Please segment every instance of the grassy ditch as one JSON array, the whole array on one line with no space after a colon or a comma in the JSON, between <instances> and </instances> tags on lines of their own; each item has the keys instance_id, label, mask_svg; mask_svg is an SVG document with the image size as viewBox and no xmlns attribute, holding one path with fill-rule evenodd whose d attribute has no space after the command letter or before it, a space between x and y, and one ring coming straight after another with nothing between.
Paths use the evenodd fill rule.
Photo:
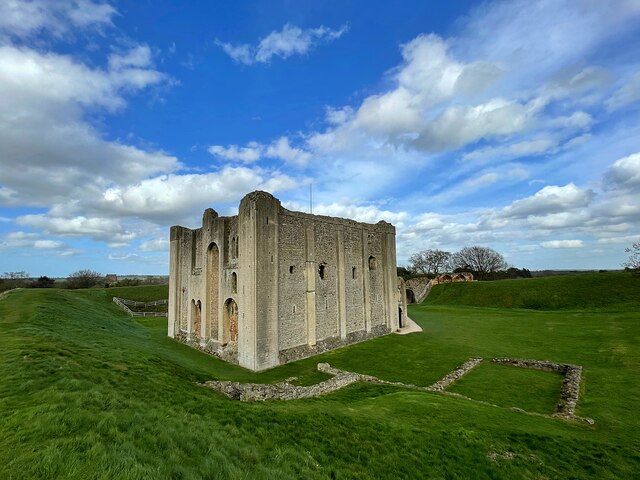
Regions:
<instances>
[{"instance_id":1,"label":"grassy ditch","mask_svg":"<svg viewBox=\"0 0 640 480\"><path fill-rule=\"evenodd\" d=\"M182 478L268 479L329 478L633 478L640 468L640 445L636 399L640 397L638 382L640 313L613 305L610 311L546 312L426 304L410 308L410 314L425 332L406 336L391 335L257 374L223 362L166 338L166 319L128 317L111 302L112 295L143 301L166 298L156 286L120 289L62 290L18 290L0 302L0 478ZM473 355L482 357L509 356L542 359L584 365L584 386L577 414L597 420L594 426L513 412L512 406L545 413L556 400L556 377L533 378L525 369L483 364L453 387L472 399L489 401L493 406L440 394L360 383L328 396L302 401L247 404L236 402L196 384L209 379L273 382L297 375L302 383L311 383L323 377L315 371L316 362L327 361L337 367L402 382L428 386Z\"/></svg>"}]
</instances>

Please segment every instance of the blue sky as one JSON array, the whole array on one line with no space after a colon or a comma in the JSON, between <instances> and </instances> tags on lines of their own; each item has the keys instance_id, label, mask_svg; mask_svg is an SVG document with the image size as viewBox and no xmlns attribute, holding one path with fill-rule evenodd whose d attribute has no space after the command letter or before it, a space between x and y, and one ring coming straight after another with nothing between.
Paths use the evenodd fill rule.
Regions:
<instances>
[{"instance_id":1,"label":"blue sky","mask_svg":"<svg viewBox=\"0 0 640 480\"><path fill-rule=\"evenodd\" d=\"M498 249L512 265L533 269L618 268L625 258L624 248L640 238L640 1L517 1L502 2L346 1L194 2L73 0L0 1L0 272L25 270L32 275L64 276L81 268L124 274L167 274L169 225L198 226L204 209L211 206L224 215L236 214L239 199L254 189L270 190L289 209L308 210L308 184L314 183L314 212L372 222L383 219L397 225L398 264L420 249L437 248L452 251L474 244Z\"/></svg>"}]
</instances>

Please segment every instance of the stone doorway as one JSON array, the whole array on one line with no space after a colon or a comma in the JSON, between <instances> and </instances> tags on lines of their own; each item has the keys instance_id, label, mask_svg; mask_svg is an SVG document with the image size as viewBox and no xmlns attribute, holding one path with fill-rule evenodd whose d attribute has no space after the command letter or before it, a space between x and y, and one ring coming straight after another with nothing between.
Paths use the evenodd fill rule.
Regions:
<instances>
[{"instance_id":1,"label":"stone doorway","mask_svg":"<svg viewBox=\"0 0 640 480\"><path fill-rule=\"evenodd\" d=\"M228 343L233 343L237 342L238 336L238 307L235 301L230 298L225 302L224 315L225 339Z\"/></svg>"},{"instance_id":2,"label":"stone doorway","mask_svg":"<svg viewBox=\"0 0 640 480\"><path fill-rule=\"evenodd\" d=\"M192 311L191 315L192 317L192 329L191 333L194 338L201 338L201 300L196 301L192 299L191 303Z\"/></svg>"},{"instance_id":3,"label":"stone doorway","mask_svg":"<svg viewBox=\"0 0 640 480\"><path fill-rule=\"evenodd\" d=\"M407 288L406 291L406 301L409 305L410 304L416 303L415 295L412 289Z\"/></svg>"},{"instance_id":4,"label":"stone doorway","mask_svg":"<svg viewBox=\"0 0 640 480\"><path fill-rule=\"evenodd\" d=\"M398 308L399 321L398 326L399 324L399 328L403 328L405 326L403 320L403 311L401 307Z\"/></svg>"}]
</instances>

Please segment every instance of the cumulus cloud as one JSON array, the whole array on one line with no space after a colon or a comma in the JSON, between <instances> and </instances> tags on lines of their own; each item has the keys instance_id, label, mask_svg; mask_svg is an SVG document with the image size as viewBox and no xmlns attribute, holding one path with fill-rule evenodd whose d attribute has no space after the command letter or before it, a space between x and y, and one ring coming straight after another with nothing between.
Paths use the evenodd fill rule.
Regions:
<instances>
[{"instance_id":1,"label":"cumulus cloud","mask_svg":"<svg viewBox=\"0 0 640 480\"><path fill-rule=\"evenodd\" d=\"M352 219L367 223L376 223L383 220L396 225L402 225L409 217L408 212L396 212L379 208L379 206L370 204L364 205L359 205L347 200L343 201L327 204L317 204L313 206L313 214ZM302 205L297 203L285 204L286 208L302 211L309 211Z\"/></svg>"},{"instance_id":2,"label":"cumulus cloud","mask_svg":"<svg viewBox=\"0 0 640 480\"><path fill-rule=\"evenodd\" d=\"M68 255L74 251L67 244L62 241L44 238L39 234L20 231L6 233L0 240L0 249L28 249L52 252L62 255Z\"/></svg>"},{"instance_id":3,"label":"cumulus cloud","mask_svg":"<svg viewBox=\"0 0 640 480\"><path fill-rule=\"evenodd\" d=\"M65 197L81 186L86 194L110 182L134 181L152 175L176 170L181 166L177 159L160 151L150 151L113 141L104 140L100 132L84 119L86 112L104 109L111 112L126 106L125 93L157 85L167 80L167 76L157 71L149 64L148 47L137 47L112 62L111 69L91 68L66 55L39 52L29 48L7 45L0 47L0 90L4 91L0 98L0 142L2 149L0 160L0 200L5 204L19 202L32 205L47 205L58 197Z\"/></svg>"},{"instance_id":4,"label":"cumulus cloud","mask_svg":"<svg viewBox=\"0 0 640 480\"><path fill-rule=\"evenodd\" d=\"M267 149L265 153L268 157L281 159L287 163L302 166L306 164L311 158L311 154L308 152L302 149L291 146L287 137L281 137L273 142Z\"/></svg>"},{"instance_id":5,"label":"cumulus cloud","mask_svg":"<svg viewBox=\"0 0 640 480\"><path fill-rule=\"evenodd\" d=\"M604 182L607 189L620 189L632 192L640 192L640 153L635 153L618 160L611 165L605 175Z\"/></svg>"},{"instance_id":6,"label":"cumulus cloud","mask_svg":"<svg viewBox=\"0 0 640 480\"><path fill-rule=\"evenodd\" d=\"M96 203L94 208L109 214L136 217L162 224L172 223L210 206L239 200L247 192L258 189L276 192L293 188L298 184L294 179L286 175L259 169L226 166L220 171L203 174L164 175L144 180L140 182L122 187L109 188Z\"/></svg>"},{"instance_id":7,"label":"cumulus cloud","mask_svg":"<svg viewBox=\"0 0 640 480\"><path fill-rule=\"evenodd\" d=\"M99 241L103 241L113 246L126 245L136 237L136 233L124 229L118 220L93 216L89 218L84 216L80 216L69 218L51 216L43 214L31 214L22 216L15 219L18 224L41 230L48 234L66 237L88 237Z\"/></svg>"},{"instance_id":8,"label":"cumulus cloud","mask_svg":"<svg viewBox=\"0 0 640 480\"><path fill-rule=\"evenodd\" d=\"M538 191L534 195L523 199L517 200L507 207L503 209L502 215L506 217L520 218L524 218L531 215L535 216L539 216L563 212L587 206L595 196L595 192L579 188L574 183L570 183L564 186L547 186Z\"/></svg>"},{"instance_id":9,"label":"cumulus cloud","mask_svg":"<svg viewBox=\"0 0 640 480\"><path fill-rule=\"evenodd\" d=\"M112 17L117 14L116 8L105 2L96 2L92 0L3 0L0 4L0 39L3 34L23 38L45 31L58 37L73 28L82 28L111 25Z\"/></svg>"},{"instance_id":10,"label":"cumulus cloud","mask_svg":"<svg viewBox=\"0 0 640 480\"><path fill-rule=\"evenodd\" d=\"M269 63L274 56L285 59L293 55L305 55L313 48L323 42L329 42L339 38L349 30L348 25L344 25L337 30L332 29L322 26L316 28L302 29L292 24L285 24L281 31L273 31L268 35L260 40L256 46L248 44L234 44L216 41L217 45L236 62L248 65L256 63Z\"/></svg>"}]
</instances>

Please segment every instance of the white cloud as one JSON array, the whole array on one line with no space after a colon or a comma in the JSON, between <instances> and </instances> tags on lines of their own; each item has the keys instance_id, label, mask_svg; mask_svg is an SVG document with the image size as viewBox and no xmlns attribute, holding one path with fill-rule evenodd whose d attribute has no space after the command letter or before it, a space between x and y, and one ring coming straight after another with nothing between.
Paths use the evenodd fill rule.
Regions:
<instances>
[{"instance_id":1,"label":"white cloud","mask_svg":"<svg viewBox=\"0 0 640 480\"><path fill-rule=\"evenodd\" d=\"M228 166L219 171L202 174L165 175L143 180L137 183L122 187L115 187L108 189L95 205L98 210L110 215L119 215L136 217L162 224L172 223L190 216L212 205L223 204L238 200L248 192L259 189L275 192L291 189L298 184L292 177L275 172L270 172L260 169Z\"/></svg>"},{"instance_id":2,"label":"white cloud","mask_svg":"<svg viewBox=\"0 0 640 480\"><path fill-rule=\"evenodd\" d=\"M554 240L542 242L540 245L545 248L581 248L583 245L583 241L578 239L574 240Z\"/></svg>"},{"instance_id":3,"label":"white cloud","mask_svg":"<svg viewBox=\"0 0 640 480\"><path fill-rule=\"evenodd\" d=\"M177 159L160 151L145 150L118 142L104 140L101 133L84 119L87 113L102 110L113 111L126 106L125 93L151 87L167 81L168 77L154 69L150 64L148 47L137 47L112 62L112 69L91 68L66 55L39 52L28 48L6 45L0 47L0 125L0 144L2 148L0 159L0 202L7 204L49 205L61 198L82 198L93 195L108 183L134 181L151 175L173 171L181 167Z\"/></svg>"},{"instance_id":4,"label":"white cloud","mask_svg":"<svg viewBox=\"0 0 640 480\"><path fill-rule=\"evenodd\" d=\"M167 234L166 236L152 239L143 242L138 246L138 250L148 252L168 252L170 244L169 239Z\"/></svg>"},{"instance_id":5,"label":"white cloud","mask_svg":"<svg viewBox=\"0 0 640 480\"><path fill-rule=\"evenodd\" d=\"M150 47L146 45L139 45L123 53L116 53L109 55L108 61L109 69L113 71L123 70L129 67L135 67L144 68L149 67L152 63L152 56Z\"/></svg>"},{"instance_id":6,"label":"white cloud","mask_svg":"<svg viewBox=\"0 0 640 480\"><path fill-rule=\"evenodd\" d=\"M485 147L476 149L463 155L462 160L483 160L487 159L494 160L498 158L516 158L542 154L557 146L557 140L550 137L535 138L537 139L526 140L509 144L492 147Z\"/></svg>"},{"instance_id":7,"label":"white cloud","mask_svg":"<svg viewBox=\"0 0 640 480\"><path fill-rule=\"evenodd\" d=\"M313 214L352 219L358 221L368 223L376 223L383 220L396 225L401 224L409 218L408 212L396 212L388 210L384 210L375 205L357 205L347 200L339 202L334 202L330 204L318 204L313 206ZM286 205L295 210L306 210L304 207L298 204Z\"/></svg>"},{"instance_id":8,"label":"white cloud","mask_svg":"<svg viewBox=\"0 0 640 480\"><path fill-rule=\"evenodd\" d=\"M610 166L604 177L605 187L609 189L621 189L633 192L640 192L640 153L635 153L626 157L619 159Z\"/></svg>"},{"instance_id":9,"label":"white cloud","mask_svg":"<svg viewBox=\"0 0 640 480\"><path fill-rule=\"evenodd\" d=\"M0 5L0 34L24 38L43 31L49 32L56 36L60 36L73 28L98 27L111 24L111 19L117 13L114 7L105 2L95 2L91 0L1 0Z\"/></svg>"},{"instance_id":10,"label":"white cloud","mask_svg":"<svg viewBox=\"0 0 640 480\"><path fill-rule=\"evenodd\" d=\"M253 163L257 161L262 157L279 159L291 165L302 166L306 165L311 158L311 154L307 151L291 145L288 137L284 136L275 140L267 146L254 141L249 142L246 146L242 147L235 145L230 145L226 147L219 145L213 145L208 148L208 152L223 159L233 161L239 161L245 163Z\"/></svg>"},{"instance_id":11,"label":"white cloud","mask_svg":"<svg viewBox=\"0 0 640 480\"><path fill-rule=\"evenodd\" d=\"M72 251L65 243L61 241L43 238L40 234L22 232L22 231L8 232L0 241L0 249L30 249L50 251L56 251L56 253L61 254L65 252Z\"/></svg>"},{"instance_id":12,"label":"white cloud","mask_svg":"<svg viewBox=\"0 0 640 480\"><path fill-rule=\"evenodd\" d=\"M229 145L227 148L220 145L212 145L206 150L213 155L217 156L226 160L239 161L246 163L252 163L258 161L263 154L264 147L256 142L253 141L248 143L246 147L239 147L236 145Z\"/></svg>"},{"instance_id":13,"label":"white cloud","mask_svg":"<svg viewBox=\"0 0 640 480\"><path fill-rule=\"evenodd\" d=\"M311 158L311 154L310 153L299 148L296 148L291 146L287 137L280 137L269 146L265 152L268 157L281 159L287 163L302 166L306 165Z\"/></svg>"},{"instance_id":14,"label":"white cloud","mask_svg":"<svg viewBox=\"0 0 640 480\"><path fill-rule=\"evenodd\" d=\"M135 233L124 229L119 221L112 219L95 217L89 218L82 216L63 218L65 217L56 217L43 214L29 214L17 218L16 221L19 225L24 225L46 232L44 233L67 237L88 237L99 241L103 241L113 246L127 244L136 237Z\"/></svg>"},{"instance_id":15,"label":"white cloud","mask_svg":"<svg viewBox=\"0 0 640 480\"><path fill-rule=\"evenodd\" d=\"M473 106L453 106L448 108L432 122L428 123L412 144L421 150L436 151L447 149L455 149L482 139L492 139L498 137L503 137L526 130L530 125L533 118L538 112L539 105L534 103L528 104L522 104L500 98L495 98L486 103Z\"/></svg>"},{"instance_id":16,"label":"white cloud","mask_svg":"<svg viewBox=\"0 0 640 480\"><path fill-rule=\"evenodd\" d=\"M268 35L260 40L256 47L249 44L241 44L237 45L216 41L217 45L235 61L247 65L258 63L269 63L274 56L285 59L293 55L303 55L322 42L329 42L339 38L348 31L348 25L343 25L340 29L335 30L322 26L316 28L302 29L294 25L286 24L281 31L273 31Z\"/></svg>"},{"instance_id":17,"label":"white cloud","mask_svg":"<svg viewBox=\"0 0 640 480\"><path fill-rule=\"evenodd\" d=\"M519 218L524 218L531 215L536 216L565 212L566 211L588 206L596 194L591 190L585 190L578 187L574 183L570 183L564 186L546 186L537 192L532 196L522 199L514 201L511 205L503 209L502 215L506 217Z\"/></svg>"}]
</instances>

